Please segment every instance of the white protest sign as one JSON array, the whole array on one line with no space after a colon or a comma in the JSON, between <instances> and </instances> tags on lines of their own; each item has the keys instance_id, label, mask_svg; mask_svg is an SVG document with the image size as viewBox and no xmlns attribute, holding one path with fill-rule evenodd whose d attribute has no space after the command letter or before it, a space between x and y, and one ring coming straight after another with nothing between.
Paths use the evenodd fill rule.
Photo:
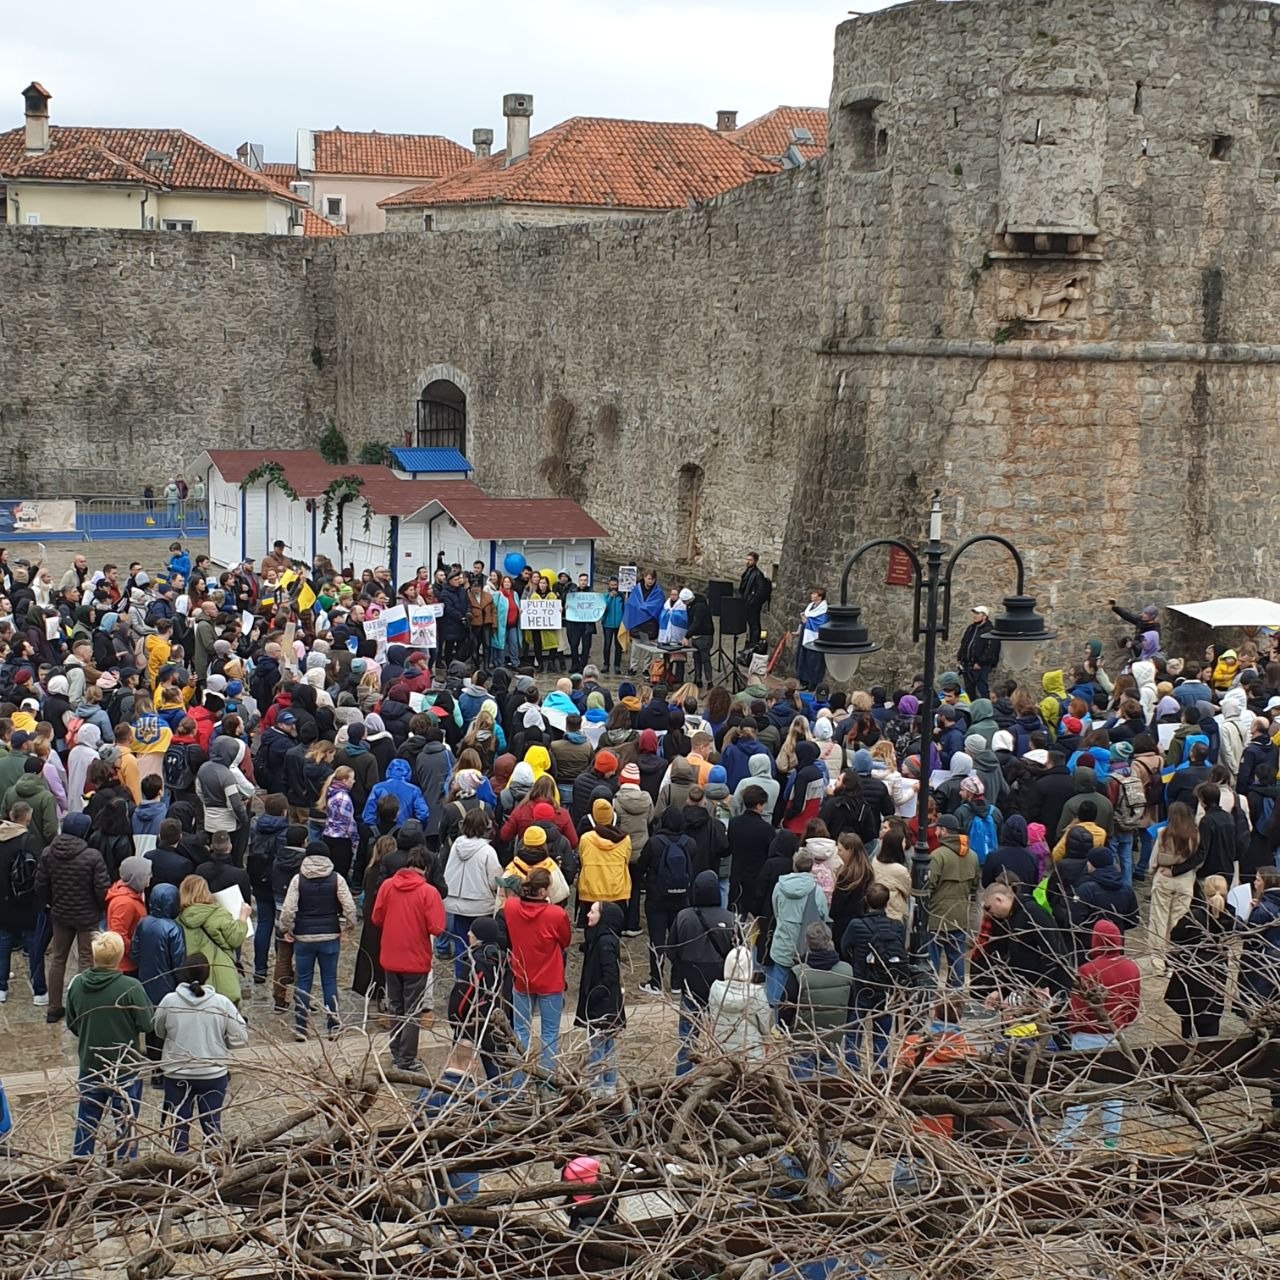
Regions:
<instances>
[{"instance_id":1,"label":"white protest sign","mask_svg":"<svg viewBox=\"0 0 1280 1280\"><path fill-rule=\"evenodd\" d=\"M631 565L619 566L617 578L618 578L619 593L625 598L632 588L637 584L638 578L637 566Z\"/></svg>"},{"instance_id":2,"label":"white protest sign","mask_svg":"<svg viewBox=\"0 0 1280 1280\"><path fill-rule=\"evenodd\" d=\"M387 645L385 621L380 617L369 618L367 614L363 625L365 638L374 640L377 647L375 656L380 663L385 660Z\"/></svg>"},{"instance_id":3,"label":"white protest sign","mask_svg":"<svg viewBox=\"0 0 1280 1280\"><path fill-rule=\"evenodd\" d=\"M436 614L432 605L409 605L410 643L414 648L433 649L437 647L436 632Z\"/></svg>"},{"instance_id":4,"label":"white protest sign","mask_svg":"<svg viewBox=\"0 0 1280 1280\"><path fill-rule=\"evenodd\" d=\"M535 630L546 631L559 629L562 621L562 607L558 597L552 595L544 598L533 596L521 601L521 630Z\"/></svg>"}]
</instances>

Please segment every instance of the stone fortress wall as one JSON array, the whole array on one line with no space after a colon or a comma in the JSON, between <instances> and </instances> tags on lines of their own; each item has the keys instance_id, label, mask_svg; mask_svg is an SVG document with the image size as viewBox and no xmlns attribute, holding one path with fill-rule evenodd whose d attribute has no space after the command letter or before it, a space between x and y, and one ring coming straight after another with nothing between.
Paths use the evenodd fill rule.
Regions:
<instances>
[{"instance_id":1,"label":"stone fortress wall","mask_svg":"<svg viewBox=\"0 0 1280 1280\"><path fill-rule=\"evenodd\" d=\"M695 578L736 577L746 548L779 566L779 612L790 619L810 580L836 588L842 557L865 537L921 535L929 491L944 488L948 537L1001 532L1025 549L1030 580L1068 646L1099 630L1101 601L1266 593L1276 521L1269 494L1280 377L1280 301L1275 290L1280 173L1280 5L1196 0L965 0L907 5L842 24L836 36L829 156L685 212L617 224L312 240L13 228L0 233L0 486L15 494L56 464L108 465L160 475L205 448L310 444L332 420L352 443L401 440L426 382L448 376L468 394L468 448L479 484L498 494L566 492L615 533L603 553ZM882 559L854 582L878 638L900 634L911 593L883 586ZM997 606L1013 571L992 551L968 559L956 600ZM887 664L904 673L916 658L895 651Z\"/></svg>"}]
</instances>

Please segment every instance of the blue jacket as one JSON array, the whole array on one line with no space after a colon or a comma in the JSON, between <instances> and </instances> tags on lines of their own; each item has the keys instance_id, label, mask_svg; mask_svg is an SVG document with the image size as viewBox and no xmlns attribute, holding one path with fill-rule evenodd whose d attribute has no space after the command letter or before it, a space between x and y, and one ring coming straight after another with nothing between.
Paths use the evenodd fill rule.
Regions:
<instances>
[{"instance_id":1,"label":"blue jacket","mask_svg":"<svg viewBox=\"0 0 1280 1280\"><path fill-rule=\"evenodd\" d=\"M621 625L625 601L621 595L611 593L606 595L605 611L601 620L601 628L617 630Z\"/></svg>"},{"instance_id":2,"label":"blue jacket","mask_svg":"<svg viewBox=\"0 0 1280 1280\"><path fill-rule=\"evenodd\" d=\"M158 1005L164 996L175 991L178 983L177 971L186 958L183 928L176 920L179 910L179 895L177 887L167 883L158 883L151 888L149 914L137 923L131 942L131 957L138 967L138 976L152 1005Z\"/></svg>"},{"instance_id":3,"label":"blue jacket","mask_svg":"<svg viewBox=\"0 0 1280 1280\"><path fill-rule=\"evenodd\" d=\"M396 822L398 826L411 818L425 824L428 818L429 810L421 789L411 781L411 767L407 760L396 758L389 762L386 780L377 784L371 789L361 816L362 821L367 825L373 825L376 821L377 801L386 794L396 797L399 807Z\"/></svg>"},{"instance_id":4,"label":"blue jacket","mask_svg":"<svg viewBox=\"0 0 1280 1280\"><path fill-rule=\"evenodd\" d=\"M168 798L162 794L160 798L153 801L144 801L135 808L132 815L132 830L134 834L153 835L158 836L160 824L167 814L169 805Z\"/></svg>"},{"instance_id":5,"label":"blue jacket","mask_svg":"<svg viewBox=\"0 0 1280 1280\"><path fill-rule=\"evenodd\" d=\"M485 701L490 700L491 696L487 690L467 685L456 700L458 708L462 717L464 727L469 726L472 721L479 713Z\"/></svg>"},{"instance_id":6,"label":"blue jacket","mask_svg":"<svg viewBox=\"0 0 1280 1280\"><path fill-rule=\"evenodd\" d=\"M938 744L943 768L949 768L953 754L964 751L964 740L966 732L963 724L957 723L942 732Z\"/></svg>"},{"instance_id":7,"label":"blue jacket","mask_svg":"<svg viewBox=\"0 0 1280 1280\"><path fill-rule=\"evenodd\" d=\"M752 756L762 754L769 756L768 749L757 740L736 740L725 747L721 755L720 764L726 771L726 784L732 793L743 780L751 777L749 761Z\"/></svg>"},{"instance_id":8,"label":"blue jacket","mask_svg":"<svg viewBox=\"0 0 1280 1280\"><path fill-rule=\"evenodd\" d=\"M171 576L178 573L182 574L184 581L189 580L191 571L191 558L189 552L183 551L171 557L168 562L168 569Z\"/></svg>"}]
</instances>

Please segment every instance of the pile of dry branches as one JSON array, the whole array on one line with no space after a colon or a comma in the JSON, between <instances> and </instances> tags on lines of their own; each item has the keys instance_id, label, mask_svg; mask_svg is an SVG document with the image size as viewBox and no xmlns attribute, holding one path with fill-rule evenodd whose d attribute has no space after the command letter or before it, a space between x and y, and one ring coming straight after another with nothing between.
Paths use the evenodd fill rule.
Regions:
<instances>
[{"instance_id":1,"label":"pile of dry branches","mask_svg":"<svg viewBox=\"0 0 1280 1280\"><path fill-rule=\"evenodd\" d=\"M1270 1097L1280 1058L1268 1030L1192 1045L1119 1045L1100 1054L1052 1053L1043 1038L1012 1040L995 1025L970 1037L974 1055L933 1067L906 1053L890 1074L852 1070L837 1058L817 1077L796 1079L791 1042L783 1041L762 1060L706 1053L686 1076L634 1072L617 1100L596 1100L571 1057L552 1083L443 1086L437 1073L420 1077L379 1070L372 1052L346 1075L332 1063L297 1067L293 1074L309 1104L276 1119L228 1106L224 1143L180 1156L167 1151L163 1133L145 1133L136 1160L38 1164L14 1159L0 1182L0 1279L49 1274L197 1275L222 1280L264 1277L566 1277L583 1275L757 1280L769 1274L850 1276L933 1277L1148 1277L1175 1280L1275 1274L1273 1232L1280 1232L1280 1139ZM1054 1146L1065 1106L1121 1098L1127 1106L1122 1150ZM600 1160L599 1180L574 1187L594 1225L570 1224L562 1169L578 1155ZM459 1197L469 1175L480 1175L473 1199Z\"/></svg>"}]
</instances>

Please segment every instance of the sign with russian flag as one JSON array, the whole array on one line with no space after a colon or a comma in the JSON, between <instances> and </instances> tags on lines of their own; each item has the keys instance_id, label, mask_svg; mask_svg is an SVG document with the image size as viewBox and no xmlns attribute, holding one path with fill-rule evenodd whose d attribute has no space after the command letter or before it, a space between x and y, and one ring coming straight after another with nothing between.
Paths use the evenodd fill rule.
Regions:
<instances>
[{"instance_id":1,"label":"sign with russian flag","mask_svg":"<svg viewBox=\"0 0 1280 1280\"><path fill-rule=\"evenodd\" d=\"M385 626L386 644L401 644L408 645L410 641L410 624L407 610L404 605L397 605L382 612L379 619Z\"/></svg>"}]
</instances>

